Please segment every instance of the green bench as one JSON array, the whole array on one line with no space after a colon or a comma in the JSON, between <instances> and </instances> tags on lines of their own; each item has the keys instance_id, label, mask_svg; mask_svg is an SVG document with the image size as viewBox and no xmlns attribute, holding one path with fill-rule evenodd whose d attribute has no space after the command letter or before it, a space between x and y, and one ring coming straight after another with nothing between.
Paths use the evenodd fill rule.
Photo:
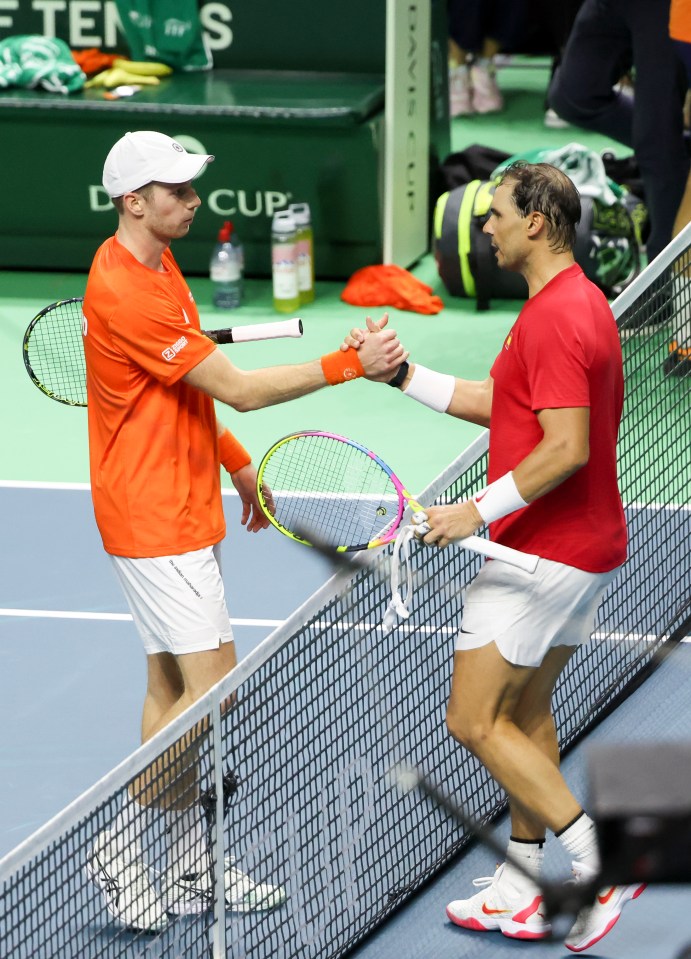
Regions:
<instances>
[{"instance_id":1,"label":"green bench","mask_svg":"<svg viewBox=\"0 0 691 959\"><path fill-rule=\"evenodd\" d=\"M1 166L6 189L0 231L0 267L87 271L96 247L115 228L115 214L100 184L103 161L114 141L128 130L154 129L181 140L189 148L214 154L216 158L196 184L203 202L189 236L174 249L182 268L193 275L207 273L211 250L223 218L233 220L244 245L248 275L270 275L270 225L273 212L291 202L309 202L313 219L317 277L347 278L359 267L388 259L406 267L426 251L429 232L416 240L417 252L387 250L386 235L405 238L410 231L395 225L396 210L408 202L401 189L388 188L396 178L386 166L387 109L385 90L384 26L387 0L351 0L332 29L357 28L365 15L372 31L357 50L357 71L344 71L347 50L333 34L313 48L318 67L295 68L308 57L288 42L273 41L273 57L280 69L247 66L273 58L265 30L254 61L250 41L214 55L215 69L202 73L178 73L131 97L108 101L98 87L69 96L15 89L0 91L0 121L4 146ZM269 14L273 0L253 0L254 15ZM448 144L448 114L441 118L441 155ZM420 60L429 75L429 49ZM337 65L338 73L324 70L329 59ZM341 54L329 56L329 43ZM259 34L253 38L256 53Z\"/></svg>"},{"instance_id":2,"label":"green bench","mask_svg":"<svg viewBox=\"0 0 691 959\"><path fill-rule=\"evenodd\" d=\"M382 138L384 88L380 78L286 73L252 75L220 70L207 74L176 75L131 99L107 100L94 89L72 97L25 91L0 92L0 113L4 142L14 147L6 151L1 165L7 189L0 231L0 261L3 266L87 270L97 244L115 228L115 212L100 184L104 157L117 138L131 129L154 129L179 139L192 138L216 158L196 185L203 202L189 236L174 249L182 267L193 273L205 273L221 219L233 218L244 244L248 274L270 274L269 232L272 213L290 202L308 201L314 219L315 259L320 276L348 276L355 268L380 258L379 148Z\"/></svg>"}]
</instances>

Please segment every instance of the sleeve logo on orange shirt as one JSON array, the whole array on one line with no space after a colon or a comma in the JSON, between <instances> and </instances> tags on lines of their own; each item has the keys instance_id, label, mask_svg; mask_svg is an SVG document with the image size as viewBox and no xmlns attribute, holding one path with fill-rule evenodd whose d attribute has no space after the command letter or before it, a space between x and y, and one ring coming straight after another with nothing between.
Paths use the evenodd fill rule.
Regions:
<instances>
[{"instance_id":1,"label":"sleeve logo on orange shirt","mask_svg":"<svg viewBox=\"0 0 691 959\"><path fill-rule=\"evenodd\" d=\"M168 347L162 351L163 358L168 361L172 361L179 352L189 343L185 336L181 336L171 347Z\"/></svg>"}]
</instances>

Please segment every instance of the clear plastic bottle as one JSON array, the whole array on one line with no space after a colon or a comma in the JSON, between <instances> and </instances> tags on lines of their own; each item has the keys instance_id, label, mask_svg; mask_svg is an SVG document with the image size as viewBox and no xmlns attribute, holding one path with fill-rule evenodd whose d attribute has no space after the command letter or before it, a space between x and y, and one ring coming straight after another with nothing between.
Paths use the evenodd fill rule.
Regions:
<instances>
[{"instance_id":1,"label":"clear plastic bottle","mask_svg":"<svg viewBox=\"0 0 691 959\"><path fill-rule=\"evenodd\" d=\"M297 229L297 263L299 292L301 304L312 302L315 296L313 234L310 209L308 203L304 202L293 204L288 208L294 217Z\"/></svg>"},{"instance_id":2,"label":"clear plastic bottle","mask_svg":"<svg viewBox=\"0 0 691 959\"><path fill-rule=\"evenodd\" d=\"M276 311L286 313L294 313L299 306L300 302L297 267L297 232L294 216L288 209L275 213L272 222L272 259L273 301Z\"/></svg>"},{"instance_id":3,"label":"clear plastic bottle","mask_svg":"<svg viewBox=\"0 0 691 959\"><path fill-rule=\"evenodd\" d=\"M231 221L225 221L218 235L218 240L211 257L210 268L210 276L213 283L213 304L220 309L234 309L240 306L242 301L242 286L243 250L235 232Z\"/></svg>"}]
</instances>

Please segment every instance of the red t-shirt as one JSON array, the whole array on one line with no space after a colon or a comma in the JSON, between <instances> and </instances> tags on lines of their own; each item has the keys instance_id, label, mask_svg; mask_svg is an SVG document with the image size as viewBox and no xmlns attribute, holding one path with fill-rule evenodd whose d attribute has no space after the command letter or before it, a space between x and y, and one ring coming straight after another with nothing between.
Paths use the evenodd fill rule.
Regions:
<instances>
[{"instance_id":1,"label":"red t-shirt","mask_svg":"<svg viewBox=\"0 0 691 959\"><path fill-rule=\"evenodd\" d=\"M200 331L199 315L191 293L170 251L163 253L164 273L143 266L114 236L98 249L90 271L84 302L84 343L87 377L91 487L96 519L107 553L135 558L177 554L215 544L225 536L225 526L220 489L216 417L212 398L182 381L182 377L216 348Z\"/></svg>"},{"instance_id":2,"label":"red t-shirt","mask_svg":"<svg viewBox=\"0 0 691 959\"><path fill-rule=\"evenodd\" d=\"M616 444L623 403L623 375L621 349L615 320L604 295L586 277L576 263L561 272L525 303L490 372L494 381L490 428L488 480L494 481L517 466L541 440L543 435L536 413L544 409L590 407L590 451L588 463L552 491L491 525L492 540L589 572L605 572L618 566L626 559L626 525L617 481Z\"/></svg>"}]
</instances>

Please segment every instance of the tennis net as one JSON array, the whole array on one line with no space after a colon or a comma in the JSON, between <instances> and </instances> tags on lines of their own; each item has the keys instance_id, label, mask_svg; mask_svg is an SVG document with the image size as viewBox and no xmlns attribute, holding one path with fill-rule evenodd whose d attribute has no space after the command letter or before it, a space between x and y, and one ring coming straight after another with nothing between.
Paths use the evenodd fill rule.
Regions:
<instances>
[{"instance_id":1,"label":"tennis net","mask_svg":"<svg viewBox=\"0 0 691 959\"><path fill-rule=\"evenodd\" d=\"M389 598L390 548L336 574L210 693L0 862L0 942L11 959L60 957L217 956L288 959L342 956L470 843L470 834L415 793L403 795L389 781L390 768L402 760L415 765L482 824L492 820L505 808L505 797L481 765L446 735L444 715L454 637L462 605L461 589L480 568L479 557L460 551L415 550L411 559L417 596L411 618L388 634L380 627ZM691 314L691 229L687 229L615 302L625 362L626 398L620 445L621 484L631 537L630 558L598 611L597 641L577 651L556 689L555 710L562 747L571 746L649 671L655 652L689 632L688 584L691 580L689 542L691 377L669 363L667 349L680 315ZM208 827L213 876L204 911L169 921L155 936L119 928L105 910L102 896L87 875L105 830L122 857L132 853L132 834L117 829L129 785L156 793L162 806L184 793L192 769L206 800L199 803L199 821ZM481 436L419 497L424 504L462 500L484 483L487 435ZM147 895L160 896L169 871L164 815L150 812L136 836L136 852L147 865L151 893L141 892L143 912ZM283 904L264 910L226 909L223 873L228 869L230 898L250 887L233 869L279 890ZM117 883L117 855L105 871Z\"/></svg>"}]
</instances>

